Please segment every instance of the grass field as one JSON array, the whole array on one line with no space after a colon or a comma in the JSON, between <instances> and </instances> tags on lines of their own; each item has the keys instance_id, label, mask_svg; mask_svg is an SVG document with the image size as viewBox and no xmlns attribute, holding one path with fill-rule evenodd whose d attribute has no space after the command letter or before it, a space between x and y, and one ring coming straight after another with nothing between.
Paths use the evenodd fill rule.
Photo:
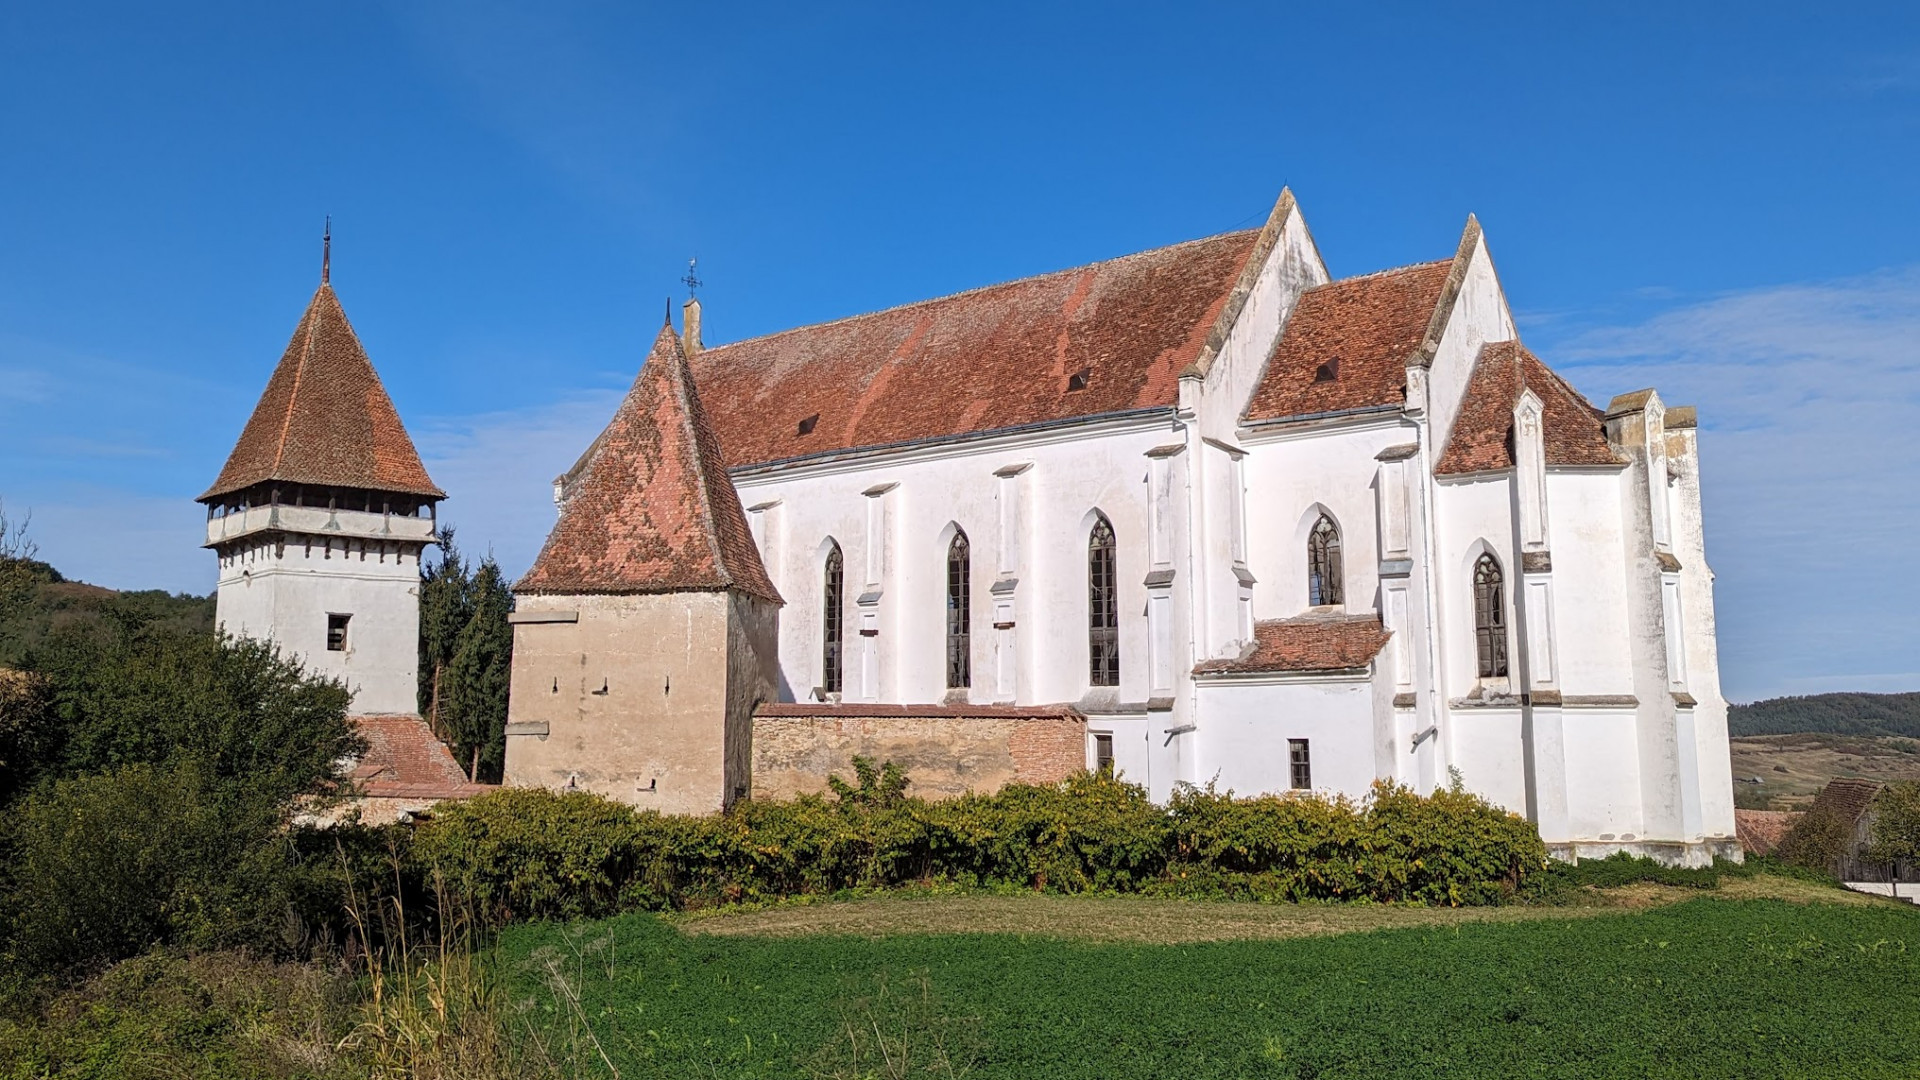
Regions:
<instances>
[{"instance_id":1,"label":"grass field","mask_svg":"<svg viewBox=\"0 0 1920 1080\"><path fill-rule=\"evenodd\" d=\"M1908 1077L1920 1075L1920 912L1773 878L1729 881L1714 893L1644 887L1616 890L1586 907L1452 912L1399 908L1227 905L1118 899L970 896L810 905L671 922L641 915L569 927L542 924L510 931L502 949L524 1011L515 1025L550 1042L588 1046L625 1077L926 1076L1027 1077Z\"/></svg>"}]
</instances>

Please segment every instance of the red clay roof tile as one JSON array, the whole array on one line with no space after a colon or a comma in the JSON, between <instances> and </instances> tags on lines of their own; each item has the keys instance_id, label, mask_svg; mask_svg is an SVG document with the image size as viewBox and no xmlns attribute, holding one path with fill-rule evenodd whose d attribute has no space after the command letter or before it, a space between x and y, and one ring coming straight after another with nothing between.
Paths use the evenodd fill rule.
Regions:
<instances>
[{"instance_id":1,"label":"red clay roof tile","mask_svg":"<svg viewBox=\"0 0 1920 1080\"><path fill-rule=\"evenodd\" d=\"M625 400L594 445L571 486L560 517L531 569L514 587L520 593L643 593L735 589L777 604L782 602L762 563L681 346L670 327L663 327Z\"/></svg>"},{"instance_id":2,"label":"red clay roof tile","mask_svg":"<svg viewBox=\"0 0 1920 1080\"><path fill-rule=\"evenodd\" d=\"M1314 614L1279 620L1262 621L1255 624L1255 644L1238 658L1206 661L1194 666L1195 675L1273 672L1351 670L1369 665L1391 637L1377 615Z\"/></svg>"},{"instance_id":3,"label":"red clay roof tile","mask_svg":"<svg viewBox=\"0 0 1920 1080\"><path fill-rule=\"evenodd\" d=\"M896 444L1177 403L1178 374L1199 356L1218 314L1226 304L1261 233L1250 229L855 317L703 350L692 365L727 461L735 468L832 451ZM1070 389L1071 377L1085 373L1085 388ZM818 421L803 435L801 422L815 415Z\"/></svg>"},{"instance_id":4,"label":"red clay roof tile","mask_svg":"<svg viewBox=\"0 0 1920 1080\"><path fill-rule=\"evenodd\" d=\"M367 744L367 750L356 763L350 775L360 796L375 798L462 798L491 791L494 786L470 782L445 745L435 738L425 721L412 715L364 715L349 718Z\"/></svg>"},{"instance_id":5,"label":"red clay roof tile","mask_svg":"<svg viewBox=\"0 0 1920 1080\"><path fill-rule=\"evenodd\" d=\"M445 493L432 483L388 395L330 286L323 283L314 295L218 479L199 499L205 502L270 480L361 489L443 498Z\"/></svg>"},{"instance_id":6,"label":"red clay roof tile","mask_svg":"<svg viewBox=\"0 0 1920 1080\"><path fill-rule=\"evenodd\" d=\"M1437 475L1455 475L1512 468L1513 411L1524 389L1531 389L1543 404L1543 441L1547 465L1618 465L1622 461L1607 440L1599 413L1588 401L1517 341L1490 343L1483 347L1465 391L1462 406L1435 471Z\"/></svg>"},{"instance_id":7,"label":"red clay roof tile","mask_svg":"<svg viewBox=\"0 0 1920 1080\"><path fill-rule=\"evenodd\" d=\"M986 718L1078 718L1081 714L1071 705L1024 706L959 704L901 704L793 702L787 703L766 702L757 706L753 715L772 718Z\"/></svg>"},{"instance_id":8,"label":"red clay roof tile","mask_svg":"<svg viewBox=\"0 0 1920 1080\"><path fill-rule=\"evenodd\" d=\"M1403 403L1407 364L1419 348L1443 294L1454 260L1447 259L1337 281L1304 291L1293 310L1245 412L1246 420L1259 421Z\"/></svg>"}]
</instances>

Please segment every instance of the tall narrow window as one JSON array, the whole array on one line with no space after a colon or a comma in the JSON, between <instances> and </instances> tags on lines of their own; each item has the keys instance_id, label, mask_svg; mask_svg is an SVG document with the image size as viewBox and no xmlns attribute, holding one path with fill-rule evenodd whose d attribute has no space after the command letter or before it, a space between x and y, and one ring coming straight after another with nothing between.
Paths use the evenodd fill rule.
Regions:
<instances>
[{"instance_id":1,"label":"tall narrow window","mask_svg":"<svg viewBox=\"0 0 1920 1080\"><path fill-rule=\"evenodd\" d=\"M1329 516L1323 514L1314 525L1308 537L1309 591L1309 606L1336 605L1342 603L1342 575L1341 542L1337 527Z\"/></svg>"},{"instance_id":2,"label":"tall narrow window","mask_svg":"<svg viewBox=\"0 0 1920 1080\"><path fill-rule=\"evenodd\" d=\"M843 600L844 570L842 550L836 542L832 544L825 563L822 617L823 646L822 661L822 687L826 693L841 693L843 673Z\"/></svg>"},{"instance_id":3,"label":"tall narrow window","mask_svg":"<svg viewBox=\"0 0 1920 1080\"><path fill-rule=\"evenodd\" d=\"M956 532L947 554L946 611L946 684L949 688L965 688L971 685L970 643L970 572L969 543L964 532Z\"/></svg>"},{"instance_id":4,"label":"tall narrow window","mask_svg":"<svg viewBox=\"0 0 1920 1080\"><path fill-rule=\"evenodd\" d=\"M1089 540L1088 561L1090 686L1119 686L1117 578L1114 532L1103 515L1096 521Z\"/></svg>"},{"instance_id":5,"label":"tall narrow window","mask_svg":"<svg viewBox=\"0 0 1920 1080\"><path fill-rule=\"evenodd\" d=\"M1309 740L1297 739L1289 741L1290 786L1294 789L1311 789L1312 785Z\"/></svg>"},{"instance_id":6,"label":"tall narrow window","mask_svg":"<svg viewBox=\"0 0 1920 1080\"><path fill-rule=\"evenodd\" d=\"M1095 745L1095 772L1101 775L1111 776L1114 770L1113 751L1113 736L1109 733L1097 733L1093 736Z\"/></svg>"},{"instance_id":7,"label":"tall narrow window","mask_svg":"<svg viewBox=\"0 0 1920 1080\"><path fill-rule=\"evenodd\" d=\"M1474 612L1479 676L1483 678L1501 678L1508 676L1508 649L1504 613L1503 576L1500 564L1491 554L1483 554L1476 562L1474 569Z\"/></svg>"}]
</instances>

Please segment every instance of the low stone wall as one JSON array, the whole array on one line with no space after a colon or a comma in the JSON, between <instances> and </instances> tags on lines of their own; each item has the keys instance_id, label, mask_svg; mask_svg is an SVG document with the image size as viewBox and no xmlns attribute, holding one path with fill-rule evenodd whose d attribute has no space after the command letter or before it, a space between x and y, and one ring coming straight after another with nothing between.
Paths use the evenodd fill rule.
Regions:
<instances>
[{"instance_id":1,"label":"low stone wall","mask_svg":"<svg viewBox=\"0 0 1920 1080\"><path fill-rule=\"evenodd\" d=\"M890 761L906 771L911 795L946 799L969 791L993 793L1009 782L1053 783L1087 767L1086 718L1069 707L823 705L777 704L761 706L755 713L753 735L752 796L759 798L784 798L827 790L827 778L835 774L852 781L854 756L864 756L878 763Z\"/></svg>"}]
</instances>

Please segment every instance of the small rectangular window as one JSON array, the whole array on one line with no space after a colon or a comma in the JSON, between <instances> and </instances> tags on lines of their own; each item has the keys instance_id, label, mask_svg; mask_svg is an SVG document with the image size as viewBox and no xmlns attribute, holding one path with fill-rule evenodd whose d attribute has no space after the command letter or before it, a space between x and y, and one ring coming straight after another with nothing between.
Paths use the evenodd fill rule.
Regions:
<instances>
[{"instance_id":1,"label":"small rectangular window","mask_svg":"<svg viewBox=\"0 0 1920 1080\"><path fill-rule=\"evenodd\" d=\"M350 614L328 614L327 622L326 647L328 651L343 652L347 650L347 636Z\"/></svg>"},{"instance_id":2,"label":"small rectangular window","mask_svg":"<svg viewBox=\"0 0 1920 1080\"><path fill-rule=\"evenodd\" d=\"M1311 789L1312 785L1309 746L1309 741L1304 739L1296 739L1288 741L1290 758L1291 788L1299 790Z\"/></svg>"},{"instance_id":3,"label":"small rectangular window","mask_svg":"<svg viewBox=\"0 0 1920 1080\"><path fill-rule=\"evenodd\" d=\"M1112 775L1114 766L1113 753L1113 735L1104 733L1096 733L1094 737L1095 751L1095 768L1097 773L1103 775Z\"/></svg>"}]
</instances>

